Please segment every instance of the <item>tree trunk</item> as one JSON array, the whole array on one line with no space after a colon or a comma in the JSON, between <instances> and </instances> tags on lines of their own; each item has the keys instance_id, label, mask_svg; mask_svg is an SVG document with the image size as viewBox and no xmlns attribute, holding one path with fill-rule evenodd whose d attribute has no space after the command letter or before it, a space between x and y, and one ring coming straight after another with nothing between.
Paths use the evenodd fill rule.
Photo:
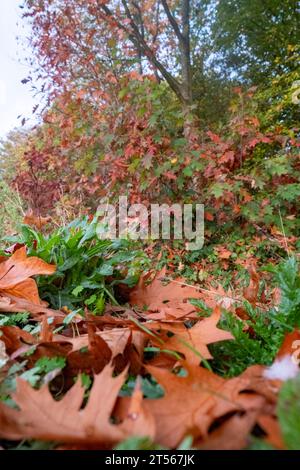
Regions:
<instances>
[{"instance_id":1,"label":"tree trunk","mask_svg":"<svg viewBox=\"0 0 300 470\"><path fill-rule=\"evenodd\" d=\"M181 63L182 85L182 98L183 96L182 104L184 119L184 135L189 145L194 142L196 134L196 121L194 116L192 107L193 103L192 82L191 54L190 51L190 0L182 0L181 7L181 23L182 21L181 39L179 42Z\"/></svg>"},{"instance_id":2,"label":"tree trunk","mask_svg":"<svg viewBox=\"0 0 300 470\"><path fill-rule=\"evenodd\" d=\"M190 45L190 0L182 0L181 11L182 30L181 35L181 41L179 41L181 60L182 82L182 93L185 107L190 107L193 101L192 90L192 72L191 68Z\"/></svg>"},{"instance_id":3,"label":"tree trunk","mask_svg":"<svg viewBox=\"0 0 300 470\"><path fill-rule=\"evenodd\" d=\"M196 129L192 106L193 102L192 89L192 76L190 46L190 0L180 0L181 10L181 14L180 25L170 10L167 0L160 0L169 21L178 39L181 70L181 81L174 76L165 68L164 64L160 61L155 52L147 42L144 33L143 19L138 2L132 2L139 14L138 17L131 11L129 1L127 0L121 0L125 14L130 23L130 26L124 24L115 17L114 11L109 8L106 3L97 0L99 10L103 11L104 19L109 18L114 18L118 26L121 30L125 31L129 39L136 48L139 56L144 56L155 67L157 77L159 71L178 98L182 105L184 117L184 128L185 136L190 143L192 134L194 135Z\"/></svg>"}]
</instances>

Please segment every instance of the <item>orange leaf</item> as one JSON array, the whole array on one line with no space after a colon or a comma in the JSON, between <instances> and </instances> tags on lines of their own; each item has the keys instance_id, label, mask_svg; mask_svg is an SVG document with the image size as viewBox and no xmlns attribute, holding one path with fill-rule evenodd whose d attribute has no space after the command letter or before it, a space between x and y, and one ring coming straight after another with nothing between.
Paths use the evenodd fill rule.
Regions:
<instances>
[{"instance_id":1,"label":"orange leaf","mask_svg":"<svg viewBox=\"0 0 300 470\"><path fill-rule=\"evenodd\" d=\"M207 347L208 344L210 344L221 341L234 339L231 333L217 328L217 325L220 320L221 314L221 309L217 306L211 316L198 322L191 328L186 328L184 324L162 324L157 325L175 334L163 344L163 348L179 352L185 355L186 361L192 364L198 365L202 359L211 359L212 357Z\"/></svg>"},{"instance_id":2,"label":"orange leaf","mask_svg":"<svg viewBox=\"0 0 300 470\"><path fill-rule=\"evenodd\" d=\"M258 294L259 288L259 284L260 278L255 267L252 263L249 267L250 281L250 283L248 287L243 290L243 294L245 298L249 302L253 305L255 305L257 301Z\"/></svg>"},{"instance_id":3,"label":"orange leaf","mask_svg":"<svg viewBox=\"0 0 300 470\"><path fill-rule=\"evenodd\" d=\"M41 301L39 297L38 289L36 283L34 279L29 278L22 282L18 284L12 288L5 289L5 295L18 297L21 298L25 299L35 304L41 304Z\"/></svg>"},{"instance_id":4,"label":"orange leaf","mask_svg":"<svg viewBox=\"0 0 300 470\"><path fill-rule=\"evenodd\" d=\"M37 215L36 216L31 208L25 215L24 220L23 218L23 223L30 226L33 226L40 230L41 229L51 221L51 217L44 217Z\"/></svg>"},{"instance_id":5,"label":"orange leaf","mask_svg":"<svg viewBox=\"0 0 300 470\"><path fill-rule=\"evenodd\" d=\"M102 331L98 331L94 334L97 336L100 336L107 344L112 352L112 356L113 358L123 353L130 339L131 333L130 329L126 328L114 328L114 329ZM85 334L72 338L61 335L55 335L54 340L60 342L67 342L73 344L73 351L77 351L88 346L89 344L89 338L87 334ZM144 333L137 331L133 331L131 340L132 344L136 347L136 349L142 352L144 344L143 343Z\"/></svg>"},{"instance_id":6,"label":"orange leaf","mask_svg":"<svg viewBox=\"0 0 300 470\"><path fill-rule=\"evenodd\" d=\"M14 326L4 326L0 328L0 334L1 339L5 344L7 353L11 355L18 349L26 343L32 345L36 343L35 339L30 333L23 330L18 327Z\"/></svg>"},{"instance_id":7,"label":"orange leaf","mask_svg":"<svg viewBox=\"0 0 300 470\"><path fill-rule=\"evenodd\" d=\"M158 317L162 319L169 315L175 318L190 316L196 312L196 308L188 302L188 299L193 298L202 298L203 296L196 288L180 285L172 281L165 285L162 280L166 274L166 269L163 269L161 272L157 273L153 281L147 286L145 278L141 278L137 287L130 293L130 301L132 305L136 305L139 307L147 307L149 312L162 312ZM181 281L181 279L176 279L176 281ZM158 318L156 317L152 316L152 318Z\"/></svg>"},{"instance_id":8,"label":"orange leaf","mask_svg":"<svg viewBox=\"0 0 300 470\"><path fill-rule=\"evenodd\" d=\"M3 296L0 295L0 311L16 313L19 312L30 312L34 316L38 316L43 313L49 316L60 317L64 318L66 316L62 312L58 311L48 308L41 303L40 304L34 303L28 300L14 296L10 294Z\"/></svg>"},{"instance_id":9,"label":"orange leaf","mask_svg":"<svg viewBox=\"0 0 300 470\"><path fill-rule=\"evenodd\" d=\"M126 371L116 377L112 377L112 368L109 364L99 375L95 376L93 386L90 393L87 405L82 410L81 408L84 397L84 389L81 384L81 380L77 380L76 384L70 389L60 401L55 401L49 391L48 386L44 386L39 390L35 390L25 381L17 378L17 390L12 396L18 406L19 410L13 409L0 402L0 419L1 423L0 434L2 438L13 440L24 439L36 439L66 443L95 443L110 446L126 438L131 435L140 436L147 434L151 438L155 432L154 423L149 413L143 409L139 390L133 395L131 413L121 424L115 425L110 422L111 415L120 389L124 383L127 373Z\"/></svg>"},{"instance_id":10,"label":"orange leaf","mask_svg":"<svg viewBox=\"0 0 300 470\"><path fill-rule=\"evenodd\" d=\"M220 259L226 259L226 260L230 258L232 254L232 252L224 247L222 246L218 247L215 250L216 253Z\"/></svg>"},{"instance_id":11,"label":"orange leaf","mask_svg":"<svg viewBox=\"0 0 300 470\"><path fill-rule=\"evenodd\" d=\"M209 428L216 419L234 411L244 411L256 409L261 409L264 404L264 400L252 394L239 393L248 389L249 381L244 379L236 378L226 380L203 368L186 364L185 367L188 373L187 377L180 377L168 371L148 366L147 369L164 389L166 395L162 398L151 400L146 400L147 406L154 416L156 423L156 441L161 445L175 448L187 434L191 435L196 438L205 437Z\"/></svg>"},{"instance_id":12,"label":"orange leaf","mask_svg":"<svg viewBox=\"0 0 300 470\"><path fill-rule=\"evenodd\" d=\"M26 247L22 247L14 253L10 258L0 264L0 290L5 290L10 289L25 281L32 276L39 275L50 275L54 273L56 269L55 265L51 265L36 257L27 257L26 251Z\"/></svg>"},{"instance_id":13,"label":"orange leaf","mask_svg":"<svg viewBox=\"0 0 300 470\"><path fill-rule=\"evenodd\" d=\"M265 440L270 444L276 448L281 450L285 448L285 447L281 433L280 427L278 421L272 416L265 414L263 416L262 414L258 420L258 423L262 429L266 432L267 436Z\"/></svg>"},{"instance_id":14,"label":"orange leaf","mask_svg":"<svg viewBox=\"0 0 300 470\"><path fill-rule=\"evenodd\" d=\"M244 450L250 442L249 435L256 422L257 411L253 411L242 416L236 415L228 419L209 435L207 439L202 443L196 444L195 448L202 450Z\"/></svg>"},{"instance_id":15,"label":"orange leaf","mask_svg":"<svg viewBox=\"0 0 300 470\"><path fill-rule=\"evenodd\" d=\"M213 221L214 219L214 215L209 212L206 211L204 216L205 218L205 220L209 221Z\"/></svg>"}]
</instances>

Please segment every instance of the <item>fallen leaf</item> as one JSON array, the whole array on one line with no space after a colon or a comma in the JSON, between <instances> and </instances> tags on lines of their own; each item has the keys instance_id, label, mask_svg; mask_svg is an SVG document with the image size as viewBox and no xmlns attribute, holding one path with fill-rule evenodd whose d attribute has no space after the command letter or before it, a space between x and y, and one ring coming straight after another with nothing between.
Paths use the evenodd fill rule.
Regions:
<instances>
[{"instance_id":1,"label":"fallen leaf","mask_svg":"<svg viewBox=\"0 0 300 470\"><path fill-rule=\"evenodd\" d=\"M36 342L35 338L28 332L18 327L14 326L4 326L0 327L1 341L5 344L7 353L11 355L20 348L26 344L31 346L37 343Z\"/></svg>"},{"instance_id":2,"label":"fallen leaf","mask_svg":"<svg viewBox=\"0 0 300 470\"><path fill-rule=\"evenodd\" d=\"M16 243L14 244L8 248L5 249L5 253L11 255L16 251L26 245L18 243ZM4 257L0 257L0 264L3 260L4 261L8 258Z\"/></svg>"},{"instance_id":3,"label":"fallen leaf","mask_svg":"<svg viewBox=\"0 0 300 470\"><path fill-rule=\"evenodd\" d=\"M34 213L33 209L29 209L25 215L23 221L24 224L35 227L40 230L51 221L51 217L43 217Z\"/></svg>"},{"instance_id":4,"label":"fallen leaf","mask_svg":"<svg viewBox=\"0 0 300 470\"><path fill-rule=\"evenodd\" d=\"M265 441L272 445L274 447L281 450L285 448L279 424L276 418L274 416L263 414L259 417L258 422L259 426L261 427L266 434Z\"/></svg>"},{"instance_id":5,"label":"fallen leaf","mask_svg":"<svg viewBox=\"0 0 300 470\"><path fill-rule=\"evenodd\" d=\"M282 383L278 380L269 380L265 377L266 367L258 365L254 365L247 368L240 376L240 378L248 380L249 384L249 391L255 392L266 398L266 400L272 404L276 403L278 393Z\"/></svg>"},{"instance_id":6,"label":"fallen leaf","mask_svg":"<svg viewBox=\"0 0 300 470\"><path fill-rule=\"evenodd\" d=\"M47 263L39 258L35 257L27 257L26 247L21 247L8 259L0 264L0 290L3 291L13 288L23 282L28 280L31 277L37 275L50 275L54 273L56 269L56 267Z\"/></svg>"},{"instance_id":7,"label":"fallen leaf","mask_svg":"<svg viewBox=\"0 0 300 470\"><path fill-rule=\"evenodd\" d=\"M0 402L0 419L1 423L0 436L8 440L29 439L35 439L66 443L75 443L100 444L106 446L110 446L125 439L131 435L140 436L147 434L152 439L154 435L155 428L153 419L147 410L144 410L139 390L132 396L132 407L129 415L121 424L115 425L110 422L112 412L118 393L126 378L127 370L116 377L112 377L112 368L109 364L100 374L95 376L93 385L86 406L82 409L84 390L80 380L76 381L75 385L67 392L61 400L55 401L50 393L47 384L39 390L33 389L27 382L21 379L17 378L17 390L12 396L19 409L13 409Z\"/></svg>"},{"instance_id":8,"label":"fallen leaf","mask_svg":"<svg viewBox=\"0 0 300 470\"><path fill-rule=\"evenodd\" d=\"M36 283L34 279L29 278L22 282L11 288L6 288L5 291L5 295L8 296L12 296L24 299L37 305L41 305L41 301L39 296L38 289Z\"/></svg>"},{"instance_id":9,"label":"fallen leaf","mask_svg":"<svg viewBox=\"0 0 300 470\"><path fill-rule=\"evenodd\" d=\"M26 248L27 247L23 246L15 251L11 257L0 263L0 311L13 312L17 312L28 311L34 314L43 312L42 308L37 310L36 307L43 305L39 297L37 286L35 281L30 277L37 275L50 275L54 273L56 269L55 265L51 265L36 257L27 257ZM27 309L21 302L28 302Z\"/></svg>"},{"instance_id":10,"label":"fallen leaf","mask_svg":"<svg viewBox=\"0 0 300 470\"><path fill-rule=\"evenodd\" d=\"M95 373L97 374L101 372L107 364L109 364L112 358L112 352L106 341L101 336L96 334L94 325L88 323L88 350L81 351L77 350L69 353L67 357L67 363L66 374L71 377L77 376L78 372L83 372L89 374Z\"/></svg>"},{"instance_id":11,"label":"fallen leaf","mask_svg":"<svg viewBox=\"0 0 300 470\"><path fill-rule=\"evenodd\" d=\"M146 400L147 406L154 416L156 423L156 440L160 445L175 448L187 434L197 439L206 437L210 427L215 420L231 412L237 411L261 409L265 400L252 394L244 396L240 392L248 389L249 380L237 378L226 380L202 367L185 364L188 373L187 377L180 377L168 371L147 365L147 369L164 389L165 393L163 398L151 400Z\"/></svg>"},{"instance_id":12,"label":"fallen leaf","mask_svg":"<svg viewBox=\"0 0 300 470\"><path fill-rule=\"evenodd\" d=\"M59 317L63 320L65 316L61 311L57 311L44 306L44 303L37 304L22 298L16 297L12 295L5 293L5 297L0 295L0 311L15 313L22 312L30 312L33 316L38 317L42 314L46 314L48 316L55 317Z\"/></svg>"},{"instance_id":13,"label":"fallen leaf","mask_svg":"<svg viewBox=\"0 0 300 470\"><path fill-rule=\"evenodd\" d=\"M245 414L242 416L236 415L227 420L222 424L207 437L203 443L196 444L195 447L200 450L240 450L245 449L250 442L249 435L256 422L258 411L254 411Z\"/></svg>"},{"instance_id":14,"label":"fallen leaf","mask_svg":"<svg viewBox=\"0 0 300 470\"><path fill-rule=\"evenodd\" d=\"M156 275L153 281L148 286L146 283L147 278L143 277L140 280L138 286L134 288L130 295L130 303L142 308L147 307L147 315L149 318L158 319L164 318L169 315L174 318L190 317L194 313L198 310L193 305L188 302L188 299L194 298L196 299L203 298L203 294L198 291L196 285L195 288L188 286L178 284L175 282L181 282L181 279L177 279L166 284L163 281L167 271L164 269ZM159 312L159 315L149 315L148 312Z\"/></svg>"},{"instance_id":15,"label":"fallen leaf","mask_svg":"<svg viewBox=\"0 0 300 470\"><path fill-rule=\"evenodd\" d=\"M163 322L147 326L151 329L156 326L171 332L175 335L166 340L161 348L174 351L184 354L186 361L192 364L198 365L203 359L211 359L212 357L206 345L222 341L234 339L231 333L218 328L217 327L221 317L221 309L217 306L210 317L200 320L191 328L187 328L183 323L177 324L164 324Z\"/></svg>"},{"instance_id":16,"label":"fallen leaf","mask_svg":"<svg viewBox=\"0 0 300 470\"><path fill-rule=\"evenodd\" d=\"M300 330L296 329L291 333L286 334L284 340L278 353L276 357L280 358L287 355L293 356L293 354L296 360L297 351L297 348L299 351L300 347Z\"/></svg>"},{"instance_id":17,"label":"fallen leaf","mask_svg":"<svg viewBox=\"0 0 300 470\"><path fill-rule=\"evenodd\" d=\"M46 316L43 316L41 323L40 339L39 337L39 339L41 343L44 342L52 342L53 338L53 335L51 326L48 322L48 320Z\"/></svg>"},{"instance_id":18,"label":"fallen leaf","mask_svg":"<svg viewBox=\"0 0 300 470\"><path fill-rule=\"evenodd\" d=\"M243 293L244 297L247 301L253 305L257 303L258 298L259 284L260 278L253 264L249 265L250 283L248 287L244 288Z\"/></svg>"},{"instance_id":19,"label":"fallen leaf","mask_svg":"<svg viewBox=\"0 0 300 470\"><path fill-rule=\"evenodd\" d=\"M128 328L116 328L109 330L101 331L97 331L95 334L103 339L107 344L111 350L113 358L120 354L123 354L131 334L131 330ZM53 340L58 341L67 342L71 343L73 347L73 351L77 351L83 348L88 346L89 342L88 334L84 334L79 336L70 338L62 335L55 335ZM138 351L142 352L144 344L144 333L137 331L132 331L132 342Z\"/></svg>"},{"instance_id":20,"label":"fallen leaf","mask_svg":"<svg viewBox=\"0 0 300 470\"><path fill-rule=\"evenodd\" d=\"M214 296L214 298L210 305L213 305L216 301L218 305L219 305L225 309L228 310L236 303L238 299L234 298L230 289L226 292L223 287L219 284L215 290L210 294L208 293L209 296Z\"/></svg>"},{"instance_id":21,"label":"fallen leaf","mask_svg":"<svg viewBox=\"0 0 300 470\"><path fill-rule=\"evenodd\" d=\"M224 247L225 246L220 246L215 248L215 252L220 259L224 259L225 260L230 259L232 252Z\"/></svg>"}]
</instances>

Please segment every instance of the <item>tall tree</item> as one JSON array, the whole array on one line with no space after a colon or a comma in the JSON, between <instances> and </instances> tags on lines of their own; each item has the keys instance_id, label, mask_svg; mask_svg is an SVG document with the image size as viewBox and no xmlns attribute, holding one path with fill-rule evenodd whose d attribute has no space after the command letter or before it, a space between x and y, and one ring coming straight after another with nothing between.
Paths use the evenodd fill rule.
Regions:
<instances>
[{"instance_id":1,"label":"tall tree","mask_svg":"<svg viewBox=\"0 0 300 470\"><path fill-rule=\"evenodd\" d=\"M293 47L300 44L300 0L250 0L231 0L225 1L213 0L209 2L215 4L215 19L212 27L213 33L213 40L216 52L219 53L218 57L226 70L232 72L241 79L246 79L252 83L258 84L269 80L271 76L287 72L289 67L286 59Z\"/></svg>"},{"instance_id":2,"label":"tall tree","mask_svg":"<svg viewBox=\"0 0 300 470\"><path fill-rule=\"evenodd\" d=\"M192 76L190 42L190 26L191 0L147 0L140 2L133 0L108 1L104 0L45 0L41 1L25 0L26 11L25 15L32 18L33 33L31 42L38 53L40 65L54 78L57 85L63 85L65 81L76 78L82 85L88 77L96 82L100 80L103 73L113 70L119 72L124 64L127 69L135 65L140 74L154 72L157 78L165 80L181 102L185 109L192 104Z\"/></svg>"}]
</instances>

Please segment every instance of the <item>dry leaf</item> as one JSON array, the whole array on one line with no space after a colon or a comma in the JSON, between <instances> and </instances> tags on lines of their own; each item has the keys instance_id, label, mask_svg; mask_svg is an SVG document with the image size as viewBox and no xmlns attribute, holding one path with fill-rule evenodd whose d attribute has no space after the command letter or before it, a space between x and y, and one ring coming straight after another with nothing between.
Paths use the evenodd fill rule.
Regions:
<instances>
[{"instance_id":1,"label":"dry leaf","mask_svg":"<svg viewBox=\"0 0 300 470\"><path fill-rule=\"evenodd\" d=\"M0 437L11 440L26 439L37 439L49 441L68 443L79 443L98 444L110 446L132 435L153 437L155 429L153 420L148 411L143 408L139 389L133 396L130 414L123 423L117 425L111 424L110 419L118 393L124 382L127 372L125 371L117 377L112 377L112 366L107 366L100 375L95 376L93 386L90 393L87 405L81 409L84 396L84 390L79 379L60 401L55 401L50 393L47 384L39 390L33 389L27 382L21 379L17 379L17 391L11 396L18 406L19 410L13 409L0 402L0 418L1 424Z\"/></svg>"},{"instance_id":2,"label":"dry leaf","mask_svg":"<svg viewBox=\"0 0 300 470\"><path fill-rule=\"evenodd\" d=\"M165 342L162 348L182 353L185 357L187 362L196 365L200 363L202 359L211 359L212 357L206 345L221 341L234 339L231 333L218 328L217 325L219 323L221 315L221 309L217 306L211 316L199 321L191 328L187 328L183 323L177 324L168 324L160 323L154 324L154 327L160 327L173 333L174 335ZM148 327L152 329L151 323Z\"/></svg>"},{"instance_id":3,"label":"dry leaf","mask_svg":"<svg viewBox=\"0 0 300 470\"><path fill-rule=\"evenodd\" d=\"M275 417L270 415L264 414L263 414L258 418L258 423L263 430L266 434L268 436L264 439L274 447L281 450L285 448L279 424Z\"/></svg>"},{"instance_id":4,"label":"dry leaf","mask_svg":"<svg viewBox=\"0 0 300 470\"><path fill-rule=\"evenodd\" d=\"M207 437L204 442L195 445L196 448L202 450L242 450L250 444L249 435L256 422L258 411L254 411L243 415L243 416L236 415L227 420Z\"/></svg>"},{"instance_id":5,"label":"dry leaf","mask_svg":"<svg viewBox=\"0 0 300 470\"><path fill-rule=\"evenodd\" d=\"M132 333L132 343L141 354L144 346L144 334L139 331L135 331L131 332L130 328L116 328L111 330L99 331L95 332L96 335L101 337L107 344L111 350L113 358L120 354L123 354ZM77 351L83 348L88 346L89 342L88 334L85 334L72 338L61 335L55 335L54 338L55 341L67 342L73 344L73 351Z\"/></svg>"},{"instance_id":6,"label":"dry leaf","mask_svg":"<svg viewBox=\"0 0 300 470\"><path fill-rule=\"evenodd\" d=\"M45 308L44 303L37 304L27 300L11 295L8 296L5 291L5 296L0 296L0 311L15 313L22 312L30 312L33 316L38 317L43 313L51 317L60 317L64 320L65 316L61 311L57 311L46 307Z\"/></svg>"},{"instance_id":7,"label":"dry leaf","mask_svg":"<svg viewBox=\"0 0 300 470\"><path fill-rule=\"evenodd\" d=\"M88 324L88 351L76 351L68 353L66 374L71 377L73 377L77 375L79 371L89 374L94 373L99 374L103 369L112 359L112 352L105 340L101 336L96 334L94 330L94 326L92 324Z\"/></svg>"},{"instance_id":8,"label":"dry leaf","mask_svg":"<svg viewBox=\"0 0 300 470\"><path fill-rule=\"evenodd\" d=\"M39 215L34 214L34 211L30 208L25 215L23 221L24 224L35 227L40 230L41 229L51 221L51 217L43 217Z\"/></svg>"},{"instance_id":9,"label":"dry leaf","mask_svg":"<svg viewBox=\"0 0 300 470\"><path fill-rule=\"evenodd\" d=\"M48 322L48 320L46 316L45 315L42 319L41 324L40 338L39 338L41 343L44 342L52 342L53 338L53 335L51 326Z\"/></svg>"},{"instance_id":10,"label":"dry leaf","mask_svg":"<svg viewBox=\"0 0 300 470\"><path fill-rule=\"evenodd\" d=\"M33 314L46 313L51 313L44 306L39 297L36 282L30 277L37 275L50 275L54 273L56 269L55 265L51 265L36 257L27 257L26 251L26 247L22 247L13 253L11 257L0 263L0 311L11 312L20 312L27 311Z\"/></svg>"},{"instance_id":11,"label":"dry leaf","mask_svg":"<svg viewBox=\"0 0 300 470\"><path fill-rule=\"evenodd\" d=\"M260 278L256 270L255 266L252 264L249 266L250 282L249 286L244 289L243 292L244 298L254 306L257 302L258 298L259 284Z\"/></svg>"},{"instance_id":12,"label":"dry leaf","mask_svg":"<svg viewBox=\"0 0 300 470\"><path fill-rule=\"evenodd\" d=\"M142 308L146 306L149 312L160 312L160 316L154 315L151 316L147 314L148 318L158 319L165 318L169 315L175 318L189 317L192 314L196 312L196 308L188 302L188 299L195 298L203 298L203 294L199 293L196 288L181 285L176 283L182 281L181 279L177 279L166 284L163 281L167 271L164 269L156 275L153 281L148 285L145 283L146 279L142 277L139 282L138 286L134 288L130 295L130 300L131 304Z\"/></svg>"},{"instance_id":13,"label":"dry leaf","mask_svg":"<svg viewBox=\"0 0 300 470\"><path fill-rule=\"evenodd\" d=\"M14 253L10 258L0 264L0 290L3 291L11 289L27 280L31 277L37 275L50 275L54 273L56 269L55 265L51 265L36 257L27 257L26 251L26 247L22 247ZM16 295L12 292L9 292L13 295Z\"/></svg>"},{"instance_id":14,"label":"dry leaf","mask_svg":"<svg viewBox=\"0 0 300 470\"><path fill-rule=\"evenodd\" d=\"M216 419L230 412L236 411L261 409L265 400L250 394L245 397L240 392L247 389L250 381L241 379L234 379L226 380L201 367L186 365L188 373L187 377L180 377L159 368L147 366L147 369L164 389L166 395L162 398L153 400L146 400L147 406L154 416L156 423L156 441L161 445L175 448L186 435L191 435L195 438L206 437L209 428Z\"/></svg>"},{"instance_id":15,"label":"dry leaf","mask_svg":"<svg viewBox=\"0 0 300 470\"><path fill-rule=\"evenodd\" d=\"M230 259L232 252L225 247L223 246L219 246L217 247L216 247L214 251L215 251L216 255L221 259L226 260Z\"/></svg>"},{"instance_id":16,"label":"dry leaf","mask_svg":"<svg viewBox=\"0 0 300 470\"><path fill-rule=\"evenodd\" d=\"M27 344L31 346L36 343L35 338L28 332L18 327L14 326L5 326L1 327L0 326L1 340L5 344L7 353L11 355L25 344Z\"/></svg>"},{"instance_id":17,"label":"dry leaf","mask_svg":"<svg viewBox=\"0 0 300 470\"><path fill-rule=\"evenodd\" d=\"M39 296L38 289L36 283L34 279L29 278L13 287L5 289L5 296L12 296L29 301L37 305L41 305L42 304Z\"/></svg>"},{"instance_id":18,"label":"dry leaf","mask_svg":"<svg viewBox=\"0 0 300 470\"><path fill-rule=\"evenodd\" d=\"M297 348L299 351L300 347L300 330L296 329L291 333L286 334L284 340L280 349L277 355L277 359L278 358L288 355L292 356L293 355L297 356Z\"/></svg>"}]
</instances>

